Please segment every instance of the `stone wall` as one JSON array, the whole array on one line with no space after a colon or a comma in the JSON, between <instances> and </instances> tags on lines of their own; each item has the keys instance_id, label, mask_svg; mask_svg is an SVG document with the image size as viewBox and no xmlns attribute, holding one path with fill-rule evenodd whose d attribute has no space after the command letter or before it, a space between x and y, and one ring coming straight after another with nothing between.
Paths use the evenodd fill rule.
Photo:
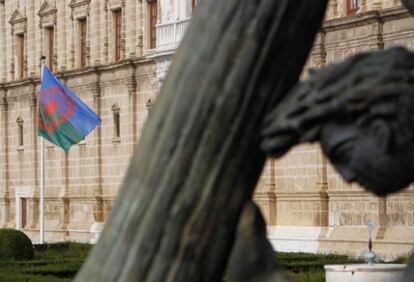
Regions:
<instances>
[{"instance_id":1,"label":"stone wall","mask_svg":"<svg viewBox=\"0 0 414 282\"><path fill-rule=\"evenodd\" d=\"M376 224L374 249L382 255L393 256L409 252L414 244L413 187L407 189L400 193L383 198L379 198L365 191L357 185L345 183L323 156L318 145L303 145L294 149L286 156L271 163L274 171L268 166L264 173L261 188L255 197L267 218L269 226L269 236L276 249L288 251L337 252L361 255L367 247L368 230L366 225L370 218ZM317 67L341 61L355 53L401 45L412 48L414 43L414 19L400 6L377 10L368 10L349 17L340 17L326 20L316 41L306 67ZM383 7L392 6L389 2L383 1Z\"/></svg>"},{"instance_id":2,"label":"stone wall","mask_svg":"<svg viewBox=\"0 0 414 282\"><path fill-rule=\"evenodd\" d=\"M154 50L149 50L148 38L149 28L147 1L125 0L42 0L7 0L0 4L0 87L0 227L20 228L37 241L39 225L39 140L36 129L36 98L40 82L40 68L39 57L46 49L46 27L54 27L54 55L52 67L62 81L102 117L102 124L66 155L56 146L46 143L46 241L65 240L94 241L108 216L136 143L139 139L149 109L154 103L181 37L164 34ZM324 252L332 251L359 254L366 249L367 228L363 225L371 218L376 225L374 248L383 255L393 255L408 252L414 244L413 188L386 198L378 198L364 191L361 187L344 183L323 155L318 145L307 144L297 147L281 159L268 161L253 198L261 208L269 226L269 237L277 250ZM360 0L361 6L355 15L345 17L344 0L331 0L326 16L326 20L317 38L303 74L305 79L308 69L340 61L358 52L398 45L414 47L414 22L396 0ZM189 0L158 0L158 30L184 29L193 12ZM112 11L122 10L121 61L115 61L114 36ZM87 19L87 59L85 68L79 68L79 32L78 19ZM17 78L16 34L25 34L24 78ZM22 226L21 198L27 199L26 225ZM120 113L120 136L116 136L114 113ZM19 145L19 125L23 125L24 145Z\"/></svg>"},{"instance_id":3,"label":"stone wall","mask_svg":"<svg viewBox=\"0 0 414 282\"><path fill-rule=\"evenodd\" d=\"M0 56L0 96L1 112L0 165L2 173L0 180L0 227L20 228L30 235L34 241L38 241L39 217L39 200L40 140L37 135L37 113L36 98L40 85L40 56L45 51L46 27L54 27L54 56L52 66L61 81L71 89L102 118L102 124L83 141L72 147L68 155L51 143L46 142L45 151L46 168L45 211L46 241L69 240L91 241L101 229L110 211L136 143L140 136L144 122L148 115L147 100L158 93L158 86L155 77L155 64L141 55L146 52L145 33L148 27L144 18L147 1L121 0L95 1L84 0L58 1L7 1L0 5L0 45L4 51ZM114 55L112 11L122 9L121 60L116 62ZM79 52L77 20L86 17L87 27L87 59L85 68L79 68ZM22 79L16 76L16 50L15 45L16 31L25 35L24 75ZM120 136L115 135L114 112L120 115ZM27 200L25 219L22 218L22 198ZM23 145L19 144L20 140L19 125L23 126Z\"/></svg>"}]
</instances>

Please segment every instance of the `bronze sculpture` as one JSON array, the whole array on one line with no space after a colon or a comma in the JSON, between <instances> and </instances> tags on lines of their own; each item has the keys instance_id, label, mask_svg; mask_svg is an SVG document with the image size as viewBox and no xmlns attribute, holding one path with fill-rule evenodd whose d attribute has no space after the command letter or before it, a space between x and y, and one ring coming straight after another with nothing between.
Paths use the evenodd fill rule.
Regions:
<instances>
[{"instance_id":1,"label":"bronze sculpture","mask_svg":"<svg viewBox=\"0 0 414 282\"><path fill-rule=\"evenodd\" d=\"M280 156L296 143L320 141L324 153L347 182L357 182L377 195L384 195L404 188L414 181L414 146L414 119L411 113L414 112L414 54L403 48L397 47L388 50L359 54L338 64L331 65L313 73L308 80L298 84L285 100L268 115L264 125L262 147L269 155Z\"/></svg>"},{"instance_id":2,"label":"bronze sculpture","mask_svg":"<svg viewBox=\"0 0 414 282\"><path fill-rule=\"evenodd\" d=\"M385 167L395 160L405 170L410 168L400 156L394 157L391 143L378 141L365 133L367 128L378 130L373 136L391 136L386 140L394 142L387 126L380 122L360 127L353 124L358 118L330 125L318 126L318 118L323 118L323 112L318 112L303 124L287 126L289 130L284 133L278 112L268 113L288 101L300 96L300 86L281 102L297 81L325 12L327 0L225 0L211 0L202 2L178 51L153 112L148 121L113 210L99 241L75 281L220 281L234 243L237 224L244 209L229 269L232 278L247 281L280 281L285 279L280 273L263 229L261 216L251 203L251 196L264 164L266 156L261 149L278 156L298 142L321 140L327 153L340 155L332 158L343 175L353 180L340 166L342 163L356 165L348 159L355 154L352 148L344 147L357 137L364 148L370 148L376 142L370 154L392 156L384 161ZM355 179L368 184L375 193L384 194L403 187L410 179L403 177L394 188L357 175ZM270 116L270 125L260 134L262 122L265 116ZM252 260L241 261L237 259L250 252L257 253ZM304 109L300 108L287 114L286 119L299 113ZM411 83L403 79L404 91ZM359 172L358 167L353 167L354 174ZM297 131L290 135L290 127ZM324 76L322 71L314 76ZM390 75L390 82L396 79Z\"/></svg>"}]
</instances>

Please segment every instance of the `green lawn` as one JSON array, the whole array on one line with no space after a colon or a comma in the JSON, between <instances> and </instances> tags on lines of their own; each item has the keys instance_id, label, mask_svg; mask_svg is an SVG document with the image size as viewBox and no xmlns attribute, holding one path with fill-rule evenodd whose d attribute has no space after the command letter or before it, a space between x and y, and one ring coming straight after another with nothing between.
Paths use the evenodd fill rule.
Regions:
<instances>
[{"instance_id":1,"label":"green lawn","mask_svg":"<svg viewBox=\"0 0 414 282\"><path fill-rule=\"evenodd\" d=\"M0 261L0 281L18 281L27 282L48 281L52 282L67 281L71 281L87 256L92 247L90 244L84 244L64 242L62 243L39 245L35 246L35 259L28 261ZM278 253L277 256L282 268L294 282L323 282L325 275L323 268L325 264L355 263L362 261L353 259L346 256L336 255L320 255L301 253ZM402 263L406 261L406 258L400 258L397 262ZM223 281L228 281L226 277Z\"/></svg>"}]
</instances>

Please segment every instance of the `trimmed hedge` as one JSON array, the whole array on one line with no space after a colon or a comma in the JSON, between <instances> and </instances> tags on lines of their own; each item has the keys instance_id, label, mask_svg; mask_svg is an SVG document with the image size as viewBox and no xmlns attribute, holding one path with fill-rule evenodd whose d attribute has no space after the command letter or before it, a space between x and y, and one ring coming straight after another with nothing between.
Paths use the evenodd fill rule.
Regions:
<instances>
[{"instance_id":1,"label":"trimmed hedge","mask_svg":"<svg viewBox=\"0 0 414 282\"><path fill-rule=\"evenodd\" d=\"M18 230L10 229L0 229L0 259L4 259L7 260L11 259L20 260L31 260L34 256L34 249L31 241L27 235L22 232Z\"/></svg>"}]
</instances>

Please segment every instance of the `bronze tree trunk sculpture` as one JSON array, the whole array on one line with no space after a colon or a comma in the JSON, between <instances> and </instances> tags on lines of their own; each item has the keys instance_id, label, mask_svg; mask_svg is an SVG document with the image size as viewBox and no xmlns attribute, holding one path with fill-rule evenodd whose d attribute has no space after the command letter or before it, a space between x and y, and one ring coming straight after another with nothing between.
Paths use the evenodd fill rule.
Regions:
<instances>
[{"instance_id":1,"label":"bronze tree trunk sculpture","mask_svg":"<svg viewBox=\"0 0 414 282\"><path fill-rule=\"evenodd\" d=\"M260 129L263 118L267 111L282 99L297 81L325 12L327 0L208 0L202 2L177 53L154 110L146 125L112 212L100 239L78 275L75 281L220 281L234 241L236 228L243 205L251 199L252 193L264 165L265 155L260 149Z\"/></svg>"}]
</instances>

